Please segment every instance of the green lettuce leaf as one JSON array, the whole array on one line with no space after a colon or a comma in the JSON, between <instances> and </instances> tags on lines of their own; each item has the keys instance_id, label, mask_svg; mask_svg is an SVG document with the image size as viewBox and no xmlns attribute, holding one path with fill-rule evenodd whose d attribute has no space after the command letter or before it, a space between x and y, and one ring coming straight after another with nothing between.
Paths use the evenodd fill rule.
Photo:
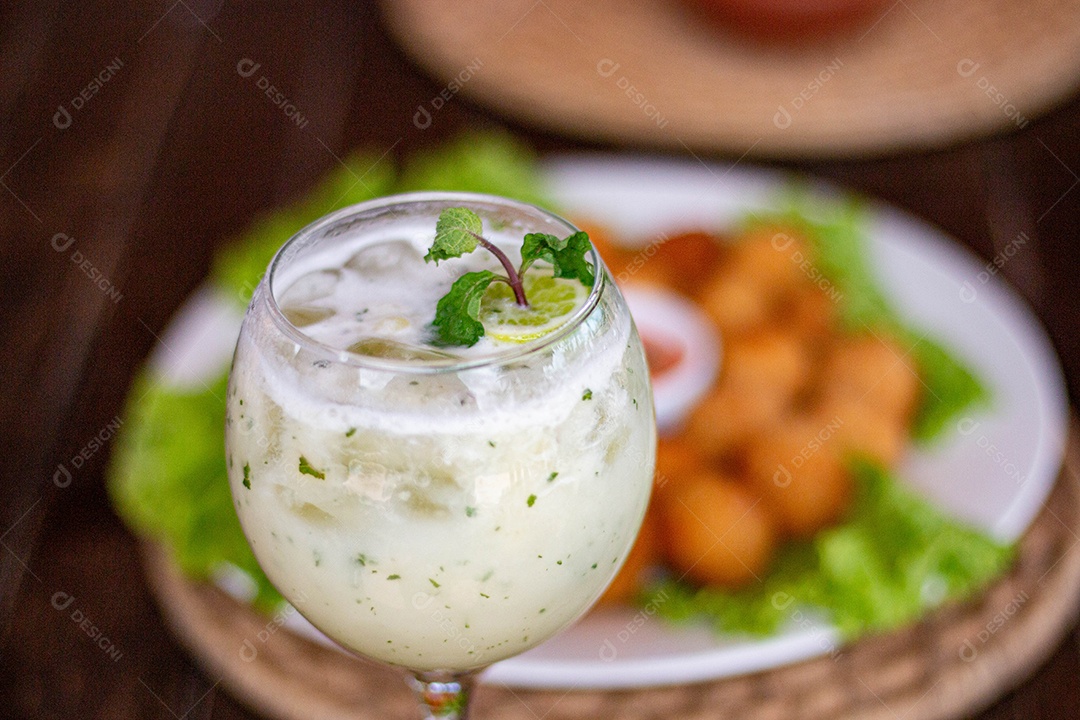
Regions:
<instances>
[{"instance_id":1,"label":"green lettuce leaf","mask_svg":"<svg viewBox=\"0 0 1080 720\"><path fill-rule=\"evenodd\" d=\"M183 572L193 578L206 579L229 563L248 573L257 586L256 606L270 612L282 599L263 574L249 548L232 503L227 475L223 437L227 380L225 374L201 391L179 391L170 389L144 372L133 384L125 414L126 419L113 453L108 486L114 506L128 525L140 535L162 542Z\"/></svg>"}]
</instances>

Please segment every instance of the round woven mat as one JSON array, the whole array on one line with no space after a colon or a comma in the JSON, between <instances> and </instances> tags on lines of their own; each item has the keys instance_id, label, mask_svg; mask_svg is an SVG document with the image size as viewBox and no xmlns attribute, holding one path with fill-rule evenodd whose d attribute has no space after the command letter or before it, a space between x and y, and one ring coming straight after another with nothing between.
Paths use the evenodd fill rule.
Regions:
<instances>
[{"instance_id":1,"label":"round woven mat","mask_svg":"<svg viewBox=\"0 0 1080 720\"><path fill-rule=\"evenodd\" d=\"M854 156L933 147L1004 129L1021 127L1080 85L1080 0L900 0L853 32L818 45L796 49L761 46L706 26L675 0L383 0L386 23L411 56L446 86L417 110L413 120L421 129L438 120L439 109L459 92L520 122L591 139L614 140L668 148L720 151L740 156Z\"/></svg>"},{"instance_id":2,"label":"round woven mat","mask_svg":"<svg viewBox=\"0 0 1080 720\"><path fill-rule=\"evenodd\" d=\"M1014 569L971 603L942 609L913 627L845 646L840 654L752 675L690 685L618 691L530 691L484 684L475 695L475 717L513 720L592 718L715 717L719 707L726 716L755 720L880 720L942 720L972 713L1018 684L1050 654L1075 618L1080 592L1080 428L1072 427L1064 469L1042 512L1020 542ZM280 621L260 616L211 585L188 582L179 575L159 547L147 545L144 563L153 589L172 630L212 677L257 711L282 720L411 717L415 714L414 700L398 672L351 657L281 629Z\"/></svg>"}]
</instances>

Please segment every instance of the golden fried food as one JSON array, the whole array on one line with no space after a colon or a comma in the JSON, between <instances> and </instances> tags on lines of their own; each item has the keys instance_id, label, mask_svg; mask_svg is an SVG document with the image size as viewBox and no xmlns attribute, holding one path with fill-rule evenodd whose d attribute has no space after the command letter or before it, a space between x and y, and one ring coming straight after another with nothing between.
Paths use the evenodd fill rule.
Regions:
<instances>
[{"instance_id":1,"label":"golden fried food","mask_svg":"<svg viewBox=\"0 0 1080 720\"><path fill-rule=\"evenodd\" d=\"M678 575L687 577L701 584L734 587L761 577L773 555L776 535L772 522L761 503L737 482L719 474L711 473L692 477L680 484L675 492L663 494L657 498L662 531L663 554Z\"/></svg>"},{"instance_id":2,"label":"golden fried food","mask_svg":"<svg viewBox=\"0 0 1080 720\"><path fill-rule=\"evenodd\" d=\"M614 604L631 602L639 591L645 586L650 569L659 563L661 554L660 550L657 511L654 503L647 512L640 531L621 569L599 600L599 604Z\"/></svg>"},{"instance_id":3,"label":"golden fried food","mask_svg":"<svg viewBox=\"0 0 1080 720\"><path fill-rule=\"evenodd\" d=\"M602 600L606 602L627 601L639 590L649 566L662 560L679 576L704 585L736 587L764 573L781 539L806 539L841 520L851 504L855 489L849 463L856 456L890 467L899 460L907 444L910 426L922 388L911 360L895 340L868 334L850 337L839 323L838 294L813 264L809 243L794 230L779 227L755 229L732 242L700 233L683 233L643 250L602 250L604 257L618 257L619 267L607 262L619 281L661 284L695 298L723 335L722 371L714 387L688 415L682 433L659 443L653 499L644 528L623 570Z\"/></svg>"},{"instance_id":4,"label":"golden fried food","mask_svg":"<svg viewBox=\"0 0 1080 720\"><path fill-rule=\"evenodd\" d=\"M842 338L832 347L825 360L821 375L821 395L826 401L841 397L863 404L878 414L908 422L915 409L921 387L917 373L904 350L892 341L880 336L869 334Z\"/></svg>"},{"instance_id":5,"label":"golden fried food","mask_svg":"<svg viewBox=\"0 0 1080 720\"><path fill-rule=\"evenodd\" d=\"M726 261L729 267L738 274L755 278L773 293L807 283L808 278L807 270L803 268L810 261L810 255L805 241L792 230L781 228L760 228L750 232L729 246Z\"/></svg>"},{"instance_id":6,"label":"golden fried food","mask_svg":"<svg viewBox=\"0 0 1080 720\"><path fill-rule=\"evenodd\" d=\"M693 409L686 422L685 437L705 456L714 462L739 452L749 439L773 425L785 415L787 398L780 393L768 392L760 394L744 391L735 391L727 384L722 383L716 387Z\"/></svg>"},{"instance_id":7,"label":"golden fried food","mask_svg":"<svg viewBox=\"0 0 1080 720\"><path fill-rule=\"evenodd\" d=\"M825 400L813 410L812 416L821 427L830 429L833 435L832 439L844 457L857 456L869 459L887 467L894 466L899 460L908 442L908 425L900 418L882 413L865 403L844 396L834 396Z\"/></svg>"},{"instance_id":8,"label":"golden fried food","mask_svg":"<svg viewBox=\"0 0 1080 720\"><path fill-rule=\"evenodd\" d=\"M725 268L714 273L705 283L698 296L702 308L726 339L750 332L766 324L772 318L774 298L759 278Z\"/></svg>"},{"instance_id":9,"label":"golden fried food","mask_svg":"<svg viewBox=\"0 0 1080 720\"><path fill-rule=\"evenodd\" d=\"M758 396L769 395L783 398L785 402L804 389L811 375L811 358L808 348L799 338L780 330L768 329L728 340L724 347L720 382L736 393L748 393Z\"/></svg>"},{"instance_id":10,"label":"golden fried food","mask_svg":"<svg viewBox=\"0 0 1080 720\"><path fill-rule=\"evenodd\" d=\"M773 513L779 528L790 537L807 538L840 519L848 507L853 491L853 483L831 429L808 418L798 418L754 438L747 451L747 482L752 491L759 493Z\"/></svg>"},{"instance_id":11,"label":"golden fried food","mask_svg":"<svg viewBox=\"0 0 1080 720\"><path fill-rule=\"evenodd\" d=\"M647 264L662 267L668 286L673 288L690 297L696 296L707 283L721 254L720 242L713 235L700 232L687 232L671 236L659 235L652 244L642 249L641 254Z\"/></svg>"},{"instance_id":12,"label":"golden fried food","mask_svg":"<svg viewBox=\"0 0 1080 720\"><path fill-rule=\"evenodd\" d=\"M658 494L670 491L686 479L707 472L709 465L698 446L683 436L673 438L661 438L658 443L655 475L654 480L654 493Z\"/></svg>"},{"instance_id":13,"label":"golden fried food","mask_svg":"<svg viewBox=\"0 0 1080 720\"><path fill-rule=\"evenodd\" d=\"M792 290L784 299L784 306L780 312L780 325L789 331L815 347L823 350L825 345L833 340L837 333L836 301L819 288L811 285Z\"/></svg>"}]
</instances>

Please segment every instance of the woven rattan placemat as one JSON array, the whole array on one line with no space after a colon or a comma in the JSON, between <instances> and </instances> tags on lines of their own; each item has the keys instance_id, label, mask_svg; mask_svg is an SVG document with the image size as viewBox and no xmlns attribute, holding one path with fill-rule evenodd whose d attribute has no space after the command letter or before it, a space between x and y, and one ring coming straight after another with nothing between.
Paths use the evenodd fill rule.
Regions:
<instances>
[{"instance_id":1,"label":"woven rattan placemat","mask_svg":"<svg viewBox=\"0 0 1080 720\"><path fill-rule=\"evenodd\" d=\"M400 43L443 87L417 109L414 120L420 128L438 121L439 110L459 92L513 119L543 128L595 140L623 141L678 150L721 151L739 156L856 156L941 146L981 134L1021 127L1080 85L1080 0L906 0L890 4L866 25L825 43L799 49L760 46L706 26L676 0L383 0L384 18Z\"/></svg>"},{"instance_id":2,"label":"woven rattan placemat","mask_svg":"<svg viewBox=\"0 0 1080 720\"><path fill-rule=\"evenodd\" d=\"M915 626L883 636L865 639L846 647L837 655L746 676L688 685L619 691L531 691L484 684L476 695L475 717L515 720L582 718L703 718L721 715L749 720L823 720L827 719L942 720L972 713L1018 684L1051 653L1074 620L1080 599L1080 432L1073 424L1063 471L1043 510L1020 542L1014 569L971 603L942 609ZM146 545L145 565L153 591L173 632L214 679L256 710L282 720L414 717L413 699L398 673L351 657L280 629L281 620L260 616L213 586L183 580L158 546Z\"/></svg>"}]
</instances>

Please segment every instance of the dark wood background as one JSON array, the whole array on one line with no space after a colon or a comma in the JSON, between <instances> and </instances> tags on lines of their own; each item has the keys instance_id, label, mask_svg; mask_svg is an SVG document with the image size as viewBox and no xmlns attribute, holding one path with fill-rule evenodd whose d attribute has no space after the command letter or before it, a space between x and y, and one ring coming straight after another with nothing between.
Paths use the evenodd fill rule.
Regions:
<instances>
[{"instance_id":1,"label":"dark wood background","mask_svg":"<svg viewBox=\"0 0 1080 720\"><path fill-rule=\"evenodd\" d=\"M4 445L0 540L0 716L45 718L236 718L253 716L194 665L168 634L144 583L133 540L111 511L103 486L107 444L73 472L70 484L54 482L54 474L119 415L129 381L176 307L204 277L215 248L262 210L302 194L349 149L365 146L396 160L470 128L496 127L501 121L459 96L446 105L424 131L413 125L413 113L442 88L415 68L386 35L375 7L361 0L263 3L186 0L69 3L5 2L0 8L0 336L3 349L0 442ZM829 178L907 209L934 222L988 260L1022 231L1032 239L1002 272L1026 296L1048 328L1062 358L1073 399L1080 390L1078 269L1080 221L1080 96L1074 95L1020 132L965 143L943 151L861 161L782 164ZM1075 629L1035 675L977 718L1076 718L1080 709L1080 656ZM242 58L252 58L310 121L301 130L236 70ZM112 658L49 602L56 592L68 593L121 654ZM508 126L542 152L616 147L588 144ZM116 72L77 109L71 101L111 64Z\"/></svg>"}]
</instances>

